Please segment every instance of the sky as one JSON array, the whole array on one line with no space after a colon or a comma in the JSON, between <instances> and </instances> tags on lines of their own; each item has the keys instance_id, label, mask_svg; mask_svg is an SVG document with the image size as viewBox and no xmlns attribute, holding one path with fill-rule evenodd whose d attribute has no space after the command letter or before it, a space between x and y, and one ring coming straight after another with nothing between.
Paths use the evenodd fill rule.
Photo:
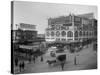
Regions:
<instances>
[{"instance_id":1,"label":"sky","mask_svg":"<svg viewBox=\"0 0 100 75\"><path fill-rule=\"evenodd\" d=\"M15 30L16 28L15 24L25 23L29 24L36 25L36 29L38 32L38 34L43 34L45 33L45 29L48 27L48 18L51 18L49 17L53 18L61 16L66 16L70 14L71 13L75 14L76 15L90 13L94 13L94 17L97 19L98 18L97 15L97 8L96 6L84 5L67 4L60 4L56 3L58 4L53 3L49 3L37 2L32 2L18 1L14 1L14 26L13 26Z\"/></svg>"}]
</instances>

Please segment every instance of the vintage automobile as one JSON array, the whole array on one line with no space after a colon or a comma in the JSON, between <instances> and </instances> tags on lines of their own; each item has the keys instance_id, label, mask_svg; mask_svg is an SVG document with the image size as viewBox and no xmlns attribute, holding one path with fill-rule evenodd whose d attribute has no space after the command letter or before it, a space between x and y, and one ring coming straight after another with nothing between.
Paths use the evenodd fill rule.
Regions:
<instances>
[{"instance_id":1,"label":"vintage automobile","mask_svg":"<svg viewBox=\"0 0 100 75\"><path fill-rule=\"evenodd\" d=\"M49 59L46 61L48 64L49 65L60 65L61 62L66 62L66 54L59 54L61 55L57 55L55 59Z\"/></svg>"}]
</instances>

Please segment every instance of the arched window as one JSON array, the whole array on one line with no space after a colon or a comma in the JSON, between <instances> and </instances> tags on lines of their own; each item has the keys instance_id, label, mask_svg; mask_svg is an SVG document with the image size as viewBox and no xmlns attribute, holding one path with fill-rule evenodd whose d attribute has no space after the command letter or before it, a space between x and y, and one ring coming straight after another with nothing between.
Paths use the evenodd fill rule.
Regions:
<instances>
[{"instance_id":1,"label":"arched window","mask_svg":"<svg viewBox=\"0 0 100 75\"><path fill-rule=\"evenodd\" d=\"M74 35L75 33L75 37L78 37L78 31L75 31Z\"/></svg>"},{"instance_id":2,"label":"arched window","mask_svg":"<svg viewBox=\"0 0 100 75\"><path fill-rule=\"evenodd\" d=\"M58 30L56 33L56 36L60 36L60 32Z\"/></svg>"},{"instance_id":3,"label":"arched window","mask_svg":"<svg viewBox=\"0 0 100 75\"><path fill-rule=\"evenodd\" d=\"M52 30L51 35L52 36L54 36L54 32Z\"/></svg>"},{"instance_id":4,"label":"arched window","mask_svg":"<svg viewBox=\"0 0 100 75\"><path fill-rule=\"evenodd\" d=\"M49 36L50 36L50 32L47 32L46 35Z\"/></svg>"},{"instance_id":5,"label":"arched window","mask_svg":"<svg viewBox=\"0 0 100 75\"><path fill-rule=\"evenodd\" d=\"M64 31L61 32L62 36L66 36L66 32Z\"/></svg>"},{"instance_id":6,"label":"arched window","mask_svg":"<svg viewBox=\"0 0 100 75\"><path fill-rule=\"evenodd\" d=\"M72 31L68 31L67 33L67 37L73 37L73 32Z\"/></svg>"},{"instance_id":7,"label":"arched window","mask_svg":"<svg viewBox=\"0 0 100 75\"><path fill-rule=\"evenodd\" d=\"M79 35L82 36L82 31L81 32L80 30Z\"/></svg>"}]
</instances>

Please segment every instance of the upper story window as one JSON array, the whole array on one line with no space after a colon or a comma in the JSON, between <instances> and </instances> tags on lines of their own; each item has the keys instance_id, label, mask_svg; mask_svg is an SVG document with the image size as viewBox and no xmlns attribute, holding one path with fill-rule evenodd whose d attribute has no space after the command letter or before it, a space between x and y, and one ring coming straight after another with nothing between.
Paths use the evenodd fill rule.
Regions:
<instances>
[{"instance_id":1,"label":"upper story window","mask_svg":"<svg viewBox=\"0 0 100 75\"><path fill-rule=\"evenodd\" d=\"M65 37L64 39L63 37L62 41L66 41Z\"/></svg>"},{"instance_id":2,"label":"upper story window","mask_svg":"<svg viewBox=\"0 0 100 75\"><path fill-rule=\"evenodd\" d=\"M50 36L50 32L47 32L46 35L49 36Z\"/></svg>"},{"instance_id":3,"label":"upper story window","mask_svg":"<svg viewBox=\"0 0 100 75\"><path fill-rule=\"evenodd\" d=\"M53 35L55 34L52 30L51 35L51 36L55 36Z\"/></svg>"},{"instance_id":4,"label":"upper story window","mask_svg":"<svg viewBox=\"0 0 100 75\"><path fill-rule=\"evenodd\" d=\"M55 25L51 25L51 29L54 30L55 30Z\"/></svg>"},{"instance_id":5,"label":"upper story window","mask_svg":"<svg viewBox=\"0 0 100 75\"><path fill-rule=\"evenodd\" d=\"M63 26L72 26L72 23L66 23L68 24L63 24Z\"/></svg>"},{"instance_id":6,"label":"upper story window","mask_svg":"<svg viewBox=\"0 0 100 75\"><path fill-rule=\"evenodd\" d=\"M60 30L60 25L56 25L56 30Z\"/></svg>"},{"instance_id":7,"label":"upper story window","mask_svg":"<svg viewBox=\"0 0 100 75\"><path fill-rule=\"evenodd\" d=\"M83 31L83 36L85 36L85 31Z\"/></svg>"},{"instance_id":8,"label":"upper story window","mask_svg":"<svg viewBox=\"0 0 100 75\"><path fill-rule=\"evenodd\" d=\"M86 33L87 37L88 35L88 30Z\"/></svg>"},{"instance_id":9,"label":"upper story window","mask_svg":"<svg viewBox=\"0 0 100 75\"><path fill-rule=\"evenodd\" d=\"M64 31L61 32L62 36L66 36L66 32Z\"/></svg>"},{"instance_id":10,"label":"upper story window","mask_svg":"<svg viewBox=\"0 0 100 75\"><path fill-rule=\"evenodd\" d=\"M74 16L74 21L78 23L81 23L81 18L76 16Z\"/></svg>"},{"instance_id":11,"label":"upper story window","mask_svg":"<svg viewBox=\"0 0 100 75\"><path fill-rule=\"evenodd\" d=\"M73 37L73 32L72 31L68 31L67 33L67 37Z\"/></svg>"},{"instance_id":12,"label":"upper story window","mask_svg":"<svg viewBox=\"0 0 100 75\"><path fill-rule=\"evenodd\" d=\"M82 36L82 31L81 32L80 30L79 35Z\"/></svg>"},{"instance_id":13,"label":"upper story window","mask_svg":"<svg viewBox=\"0 0 100 75\"><path fill-rule=\"evenodd\" d=\"M61 26L61 30L66 30L66 26Z\"/></svg>"},{"instance_id":14,"label":"upper story window","mask_svg":"<svg viewBox=\"0 0 100 75\"><path fill-rule=\"evenodd\" d=\"M56 36L60 36L60 32L58 30L56 33Z\"/></svg>"},{"instance_id":15,"label":"upper story window","mask_svg":"<svg viewBox=\"0 0 100 75\"><path fill-rule=\"evenodd\" d=\"M75 31L74 35L75 33L75 37L78 37L78 31Z\"/></svg>"}]
</instances>

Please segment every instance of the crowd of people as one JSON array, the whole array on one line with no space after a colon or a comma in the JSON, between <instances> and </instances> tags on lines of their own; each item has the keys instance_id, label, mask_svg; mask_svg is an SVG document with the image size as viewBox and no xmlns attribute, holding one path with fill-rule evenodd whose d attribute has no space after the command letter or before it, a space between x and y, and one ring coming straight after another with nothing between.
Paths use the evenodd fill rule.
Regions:
<instances>
[{"instance_id":1,"label":"crowd of people","mask_svg":"<svg viewBox=\"0 0 100 75\"><path fill-rule=\"evenodd\" d=\"M25 70L26 65L25 61L26 63L26 60L22 60L19 58L15 58L14 63L16 68L17 66L18 68L18 72L21 72ZM38 57L40 57L40 62L44 62L42 61L44 60L42 54L41 56L34 56L34 55L28 59L29 64L30 63L34 63L35 64L36 63L36 59L38 59Z\"/></svg>"}]
</instances>

